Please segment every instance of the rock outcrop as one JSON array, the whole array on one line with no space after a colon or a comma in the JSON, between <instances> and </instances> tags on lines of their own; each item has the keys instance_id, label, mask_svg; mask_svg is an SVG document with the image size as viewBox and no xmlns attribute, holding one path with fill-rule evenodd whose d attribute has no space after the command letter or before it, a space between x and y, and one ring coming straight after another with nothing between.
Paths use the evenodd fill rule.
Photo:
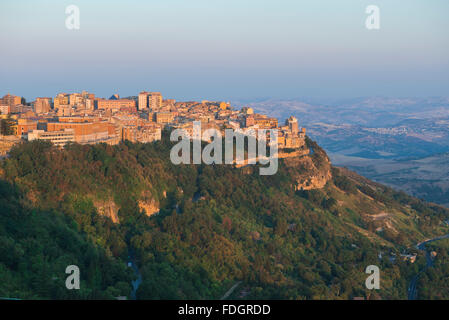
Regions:
<instances>
[{"instance_id":1,"label":"rock outcrop","mask_svg":"<svg viewBox=\"0 0 449 320\"><path fill-rule=\"evenodd\" d=\"M295 157L288 157L283 160L288 169L289 174L294 178L296 183L294 186L295 190L310 190L323 188L332 177L331 170L331 163L325 151L320 148L315 144L311 148L311 153L310 155Z\"/></svg>"},{"instance_id":2,"label":"rock outcrop","mask_svg":"<svg viewBox=\"0 0 449 320\"><path fill-rule=\"evenodd\" d=\"M144 212L147 216L151 216L160 212L160 204L150 191L147 189L147 190L143 191L138 202L139 209ZM164 191L162 196L166 197L166 191Z\"/></svg>"},{"instance_id":3,"label":"rock outcrop","mask_svg":"<svg viewBox=\"0 0 449 320\"><path fill-rule=\"evenodd\" d=\"M160 210L159 205L154 199L151 199L147 200L139 200L138 205L141 211L144 211L147 216L151 216L151 215L159 213Z\"/></svg>"},{"instance_id":4,"label":"rock outcrop","mask_svg":"<svg viewBox=\"0 0 449 320\"><path fill-rule=\"evenodd\" d=\"M113 223L120 223L118 215L119 208L115 203L113 200L94 200L93 203L99 214L108 217L112 220Z\"/></svg>"}]
</instances>

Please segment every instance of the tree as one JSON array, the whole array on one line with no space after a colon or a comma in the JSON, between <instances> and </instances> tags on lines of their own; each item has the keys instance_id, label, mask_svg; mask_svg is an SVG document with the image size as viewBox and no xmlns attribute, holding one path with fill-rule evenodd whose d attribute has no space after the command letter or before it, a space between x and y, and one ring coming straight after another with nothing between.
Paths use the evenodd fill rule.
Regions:
<instances>
[{"instance_id":1,"label":"tree","mask_svg":"<svg viewBox=\"0 0 449 320\"><path fill-rule=\"evenodd\" d=\"M3 135L7 136L12 135L14 134L13 129L14 124L15 126L15 121L12 119L10 115L7 115L9 116L5 119L2 119L0 122L0 134Z\"/></svg>"}]
</instances>

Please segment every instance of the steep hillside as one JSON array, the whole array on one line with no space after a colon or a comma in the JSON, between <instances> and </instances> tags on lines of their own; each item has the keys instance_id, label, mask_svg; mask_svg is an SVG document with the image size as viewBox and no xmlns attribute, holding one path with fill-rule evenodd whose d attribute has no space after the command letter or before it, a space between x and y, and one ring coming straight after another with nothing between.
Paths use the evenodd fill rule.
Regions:
<instances>
[{"instance_id":1,"label":"steep hillside","mask_svg":"<svg viewBox=\"0 0 449 320\"><path fill-rule=\"evenodd\" d=\"M131 289L130 282L134 276L126 267L119 257L114 257L112 253L96 243L86 234L81 232L76 222L67 213L51 209L41 209L30 205L18 188L4 181L0 181L0 276L1 280L0 289L0 298L43 299L112 299L119 296L129 295ZM89 222L93 231L100 227L113 234L117 231L110 220L87 212L83 212L83 219ZM81 290L66 290L65 283L67 275L65 271L68 265L77 265L81 271Z\"/></svg>"},{"instance_id":2,"label":"steep hillside","mask_svg":"<svg viewBox=\"0 0 449 320\"><path fill-rule=\"evenodd\" d=\"M385 298L407 298L407 283L421 263L421 258L412 266L401 258L392 262L391 256L398 255L418 241L449 230L442 221L449 219L449 210L425 203L372 182L346 170L332 167L325 152L314 141L306 140L313 152L310 156L281 159L278 173L272 176L260 176L257 166L238 168L227 165L173 165L169 158L171 144L165 136L163 141L152 144L123 143L117 146L97 145L93 146L69 145L64 151L42 142L25 143L13 149L9 158L1 163L3 184L13 189L15 202L1 201L1 237L9 239L10 249L0 252L0 274L8 276L6 284L0 287L3 296L25 297L64 298L60 286L54 286L38 291L32 281L21 281L21 271L33 278L34 272L20 267L8 252L21 252L19 228L22 224L39 235L33 238L41 247L36 254L51 267L47 277L64 277L65 264L80 264L81 272L88 275L84 283L86 290L96 288L106 296L127 295L124 284L131 281L125 266L129 255L138 264L143 280L136 297L144 299L177 298L184 299L219 298L238 281L243 281L233 294L233 298L274 299L349 299L355 296L367 296ZM365 288L365 267L373 263L382 269L382 288L374 293ZM101 258L88 263L79 247L92 246ZM108 275L112 267L115 282L88 276L92 273ZM47 230L56 230L51 236L33 229L48 223L55 226ZM59 244L68 232L77 237L79 244L70 241ZM24 264L34 265L33 256L21 255ZM46 242L59 247L57 251L48 252Z\"/></svg>"}]
</instances>

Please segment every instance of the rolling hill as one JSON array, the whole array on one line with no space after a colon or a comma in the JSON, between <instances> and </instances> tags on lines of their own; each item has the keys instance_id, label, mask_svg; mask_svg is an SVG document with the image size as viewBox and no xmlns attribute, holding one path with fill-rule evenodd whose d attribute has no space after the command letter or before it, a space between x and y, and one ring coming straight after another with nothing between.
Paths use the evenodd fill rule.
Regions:
<instances>
[{"instance_id":1,"label":"rolling hill","mask_svg":"<svg viewBox=\"0 0 449 320\"><path fill-rule=\"evenodd\" d=\"M260 176L257 166L238 168L228 165L173 165L169 159L171 144L165 134L163 140L152 144L122 143L116 146L103 145L85 146L73 144L61 149L36 141L19 145L11 150L9 158L1 161L0 236L6 245L0 251L0 276L6 280L0 287L0 297L65 299L70 298L111 298L131 295L132 270L125 265L130 259L136 262L143 281L137 291L137 299L217 299L239 282L231 297L245 299L351 299L359 296L387 299L406 299L408 282L426 259L421 255L415 264L399 259L391 259L405 252L414 253L413 245L419 241L448 232L449 210L422 201L369 180L345 169L333 167L325 151L309 138L306 144L315 151L312 155L281 160L278 173L272 176ZM80 292L69 292L64 288L65 267L70 264L79 265L82 279ZM373 292L365 288L365 268L373 263L382 269L382 288Z\"/></svg>"}]
</instances>

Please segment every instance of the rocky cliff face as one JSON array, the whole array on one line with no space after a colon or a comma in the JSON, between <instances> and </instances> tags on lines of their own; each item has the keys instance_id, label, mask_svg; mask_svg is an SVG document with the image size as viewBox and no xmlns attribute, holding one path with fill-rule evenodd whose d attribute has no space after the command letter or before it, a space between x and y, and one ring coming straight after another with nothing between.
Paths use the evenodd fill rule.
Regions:
<instances>
[{"instance_id":1,"label":"rocky cliff face","mask_svg":"<svg viewBox=\"0 0 449 320\"><path fill-rule=\"evenodd\" d=\"M119 222L118 212L120 208L117 206L113 200L97 200L93 202L93 203L99 214L108 217L115 223L119 223L120 221Z\"/></svg>"},{"instance_id":2,"label":"rocky cliff face","mask_svg":"<svg viewBox=\"0 0 449 320\"><path fill-rule=\"evenodd\" d=\"M332 177L331 170L331 163L325 151L313 142L309 141L309 147L311 151L311 154L304 156L284 158L284 162L290 175L293 177L296 183L294 186L295 190L306 190L319 189L323 188Z\"/></svg>"},{"instance_id":3,"label":"rocky cliff face","mask_svg":"<svg viewBox=\"0 0 449 320\"><path fill-rule=\"evenodd\" d=\"M160 204L159 202L147 188L146 190L141 193L140 198L138 201L138 206L140 210L144 212L147 216L151 216L160 212ZM166 191L163 191L163 197L166 197Z\"/></svg>"},{"instance_id":4,"label":"rocky cliff face","mask_svg":"<svg viewBox=\"0 0 449 320\"><path fill-rule=\"evenodd\" d=\"M160 209L158 203L153 199L148 199L146 200L140 200L138 203L138 205L141 211L146 212L144 213L148 216L150 216L159 212Z\"/></svg>"},{"instance_id":5,"label":"rocky cliff face","mask_svg":"<svg viewBox=\"0 0 449 320\"><path fill-rule=\"evenodd\" d=\"M93 203L99 214L107 217L111 219L115 223L120 223L120 220L118 216L118 212L120 208L113 200L109 199L107 200L94 200ZM160 209L157 201L151 197L146 196L138 201L138 208L142 211L148 216L158 213Z\"/></svg>"}]
</instances>

